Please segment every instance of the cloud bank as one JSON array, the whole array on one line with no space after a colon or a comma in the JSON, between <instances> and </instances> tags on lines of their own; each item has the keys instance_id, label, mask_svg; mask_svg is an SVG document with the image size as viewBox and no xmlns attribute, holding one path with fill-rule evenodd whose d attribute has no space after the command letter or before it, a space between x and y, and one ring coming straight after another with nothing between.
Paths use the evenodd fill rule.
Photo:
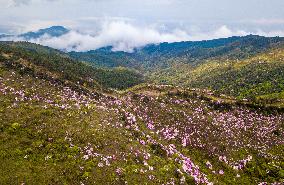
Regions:
<instances>
[{"instance_id":1,"label":"cloud bank","mask_svg":"<svg viewBox=\"0 0 284 185\"><path fill-rule=\"evenodd\" d=\"M201 32L198 30L190 30L174 29L171 31L162 31L152 26L139 26L123 21L107 21L102 24L99 30L94 33L96 34L89 34L88 31L83 33L79 31L72 30L66 34L59 37L52 37L46 34L37 39L26 40L35 43L66 51L88 51L108 46L112 46L114 51L119 51L132 52L136 48L142 47L148 44L155 44L165 42L169 42L192 41L207 40L217 38L224 38L232 36L242 36L250 34L254 34L266 36L284 36L284 31L265 32L260 30L253 33L240 30L232 30L227 27L229 26L222 26L213 31L205 32ZM19 37L11 37L3 39L7 40L22 41L26 39Z\"/></svg>"},{"instance_id":2,"label":"cloud bank","mask_svg":"<svg viewBox=\"0 0 284 185\"><path fill-rule=\"evenodd\" d=\"M177 42L182 41L189 40L189 35L184 31L177 29L167 33L159 31L153 28L147 27L141 27L132 25L132 24L121 21L116 21L112 22L108 22L103 24L101 30L96 33L96 35L81 33L77 31L71 31L68 33L59 37L52 37L48 35L45 35L37 39L28 40L28 41L52 47L58 49L62 49L68 51L85 51L92 50L107 46L112 46L114 51L121 51L132 52L134 48L138 48L152 43L171 42ZM22 38L17 38L8 38L11 40L25 40Z\"/></svg>"}]
</instances>

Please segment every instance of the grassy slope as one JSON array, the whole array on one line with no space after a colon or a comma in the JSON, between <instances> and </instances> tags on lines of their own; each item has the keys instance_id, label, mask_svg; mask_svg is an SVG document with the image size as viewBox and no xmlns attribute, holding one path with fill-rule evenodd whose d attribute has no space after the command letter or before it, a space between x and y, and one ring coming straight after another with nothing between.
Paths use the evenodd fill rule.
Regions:
<instances>
[{"instance_id":1,"label":"grassy slope","mask_svg":"<svg viewBox=\"0 0 284 185\"><path fill-rule=\"evenodd\" d=\"M207 91L201 92L192 92L185 89L181 92L176 88L169 86L137 86L123 93L106 95L96 92L100 87L77 82L78 77L84 81L86 76L67 77L73 73L59 71L41 63L50 61L44 58L46 49L39 55L33 52L27 53L28 57L34 57L40 60L30 61L24 57L19 57L20 47L25 51L37 45L26 44L1 49L0 73L0 183L5 184L125 184L161 184L175 183L193 184L204 182L218 184L257 184L261 182L275 182L284 183L284 149L283 145L284 117L281 112L256 109L230 102L228 97L224 103ZM250 64L251 60L247 62L241 62L233 68L238 69ZM61 67L74 64L68 62L69 58L66 63L55 63ZM59 53L49 53L54 57ZM60 60L65 56L59 55ZM281 51L278 58L282 57ZM213 67L207 67L207 71Z\"/></svg>"},{"instance_id":2,"label":"grassy slope","mask_svg":"<svg viewBox=\"0 0 284 185\"><path fill-rule=\"evenodd\" d=\"M83 86L90 89L111 88L124 89L138 84L144 81L144 77L136 71L124 68L106 69L98 68L94 68L88 65L81 62L76 61L70 58L65 54L51 48L45 47L38 45L25 42L0 42L0 56L2 61L7 61L6 63L9 65L13 65L19 69L23 68L22 71L24 73L36 73L46 77L55 78L64 82L68 81L70 83ZM10 62L11 60L13 64Z\"/></svg>"},{"instance_id":3,"label":"grassy slope","mask_svg":"<svg viewBox=\"0 0 284 185\"><path fill-rule=\"evenodd\" d=\"M213 90L217 92L237 97L240 99L246 98L260 100L267 104L272 103L277 103L281 105L282 98L281 95L284 90L284 77L283 73L284 65L284 50L280 47L277 49L272 49L247 59L239 60L224 60L220 59L208 60L195 66L184 64L173 65L171 68L152 74L152 78L156 80L157 83L169 83L192 87L194 88L209 89Z\"/></svg>"},{"instance_id":4,"label":"grassy slope","mask_svg":"<svg viewBox=\"0 0 284 185\"><path fill-rule=\"evenodd\" d=\"M274 182L283 182L283 144L283 115L276 113L269 115L243 107L236 106L229 109L218 104L213 104L196 97L191 98L180 96L174 89L163 87L145 87L137 88L118 97L110 97L100 94L81 94L81 90L77 91L72 90L66 85L45 79L36 78L27 74L21 74L0 62L0 146L1 150L0 155L0 182L4 184L76 184L138 184L165 184L170 182L191 184L195 182L208 181L217 184L256 184L263 181ZM239 170L232 169L234 165L244 166ZM253 156L251 162L246 162L249 156Z\"/></svg>"}]
</instances>

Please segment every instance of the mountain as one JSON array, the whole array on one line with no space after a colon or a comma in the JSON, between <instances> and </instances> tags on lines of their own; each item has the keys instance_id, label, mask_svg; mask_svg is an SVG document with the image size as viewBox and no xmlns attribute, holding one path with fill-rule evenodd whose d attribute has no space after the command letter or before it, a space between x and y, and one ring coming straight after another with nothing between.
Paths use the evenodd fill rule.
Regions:
<instances>
[{"instance_id":1,"label":"mountain","mask_svg":"<svg viewBox=\"0 0 284 185\"><path fill-rule=\"evenodd\" d=\"M39 31L33 32L29 32L22 34L19 35L19 37L22 37L27 40L40 38L41 37L44 35L48 35L52 37L59 37L63 35L68 33L69 31L69 30L62 26L53 26L48 28L37 30Z\"/></svg>"},{"instance_id":2,"label":"mountain","mask_svg":"<svg viewBox=\"0 0 284 185\"><path fill-rule=\"evenodd\" d=\"M69 33L67 32L71 31L62 26L54 26L47 28L38 30L38 31L33 32L29 32L17 35L15 33L14 35L8 34L10 35L4 34L0 35L0 39L2 39L14 37L18 37L22 38L26 40L37 39L45 35L48 35L52 37L59 37L63 35Z\"/></svg>"}]
</instances>

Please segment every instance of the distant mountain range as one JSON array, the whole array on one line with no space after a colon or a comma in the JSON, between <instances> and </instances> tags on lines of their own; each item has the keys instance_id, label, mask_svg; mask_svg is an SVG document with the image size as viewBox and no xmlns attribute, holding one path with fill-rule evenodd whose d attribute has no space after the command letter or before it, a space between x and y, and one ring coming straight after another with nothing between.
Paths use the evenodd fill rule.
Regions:
<instances>
[{"instance_id":1,"label":"distant mountain range","mask_svg":"<svg viewBox=\"0 0 284 185\"><path fill-rule=\"evenodd\" d=\"M129 57L137 63L137 60L152 60L154 61L167 59L175 57L182 57L190 60L203 59L214 57L218 57L224 54L239 57L245 57L250 54L260 52L276 43L283 42L284 38L278 37L271 37L271 38L255 35L249 35L245 36L235 36L228 38L223 38L210 40L196 41L187 41L170 43L150 44L139 48L135 48L132 53L120 51L114 52L112 46L108 46L88 51L78 52L70 52L70 55L75 58L81 59L96 64L108 67L114 67L122 65L119 60L123 59L123 61L129 63ZM51 37L59 37L72 31L62 26L52 26L52 27L41 29L37 31L30 32L19 34L4 34L0 35L0 39L7 40L2 38L20 37L23 40L30 41L33 39L37 39L45 35L49 35ZM63 47L61 51L65 51Z\"/></svg>"},{"instance_id":2,"label":"distant mountain range","mask_svg":"<svg viewBox=\"0 0 284 185\"><path fill-rule=\"evenodd\" d=\"M69 33L67 32L71 31L62 26L54 26L47 28L38 30L38 31L33 32L29 32L17 35L16 34L12 35L10 35L4 34L0 35L0 38L15 37L20 37L25 39L26 40L37 39L43 36L44 35L48 35L52 37L59 37L63 35Z\"/></svg>"},{"instance_id":3,"label":"distant mountain range","mask_svg":"<svg viewBox=\"0 0 284 185\"><path fill-rule=\"evenodd\" d=\"M30 32L19 35L20 37L24 37L26 39L35 39L41 37L46 34L52 37L59 37L69 32L69 30L62 26L52 26L52 27L44 29L41 29L35 32Z\"/></svg>"},{"instance_id":4,"label":"distant mountain range","mask_svg":"<svg viewBox=\"0 0 284 185\"><path fill-rule=\"evenodd\" d=\"M139 69L144 69L147 71L159 68L162 69L170 67L173 61L177 61L188 64L198 63L205 60L218 58L227 59L238 59L240 60L248 57L253 56L266 50L277 46L283 44L284 38L280 37L266 37L255 35L249 35L247 36L236 36L228 38L200 41L190 41L171 43L150 44L144 47L135 49L133 53L124 52L120 51L116 52L112 52L112 47L106 47L95 50L84 52L76 52L74 51L69 53L70 56L79 60L87 61L96 66L109 67L119 67L117 66L131 67Z\"/></svg>"}]
</instances>

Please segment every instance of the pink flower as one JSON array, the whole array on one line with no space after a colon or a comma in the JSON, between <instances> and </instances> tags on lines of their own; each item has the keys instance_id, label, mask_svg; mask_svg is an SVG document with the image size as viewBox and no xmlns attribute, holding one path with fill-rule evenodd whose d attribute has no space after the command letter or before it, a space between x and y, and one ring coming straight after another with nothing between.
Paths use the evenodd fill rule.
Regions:
<instances>
[{"instance_id":1,"label":"pink flower","mask_svg":"<svg viewBox=\"0 0 284 185\"><path fill-rule=\"evenodd\" d=\"M155 129L154 128L154 124L153 126L152 122L149 122L147 125L147 127L151 130Z\"/></svg>"},{"instance_id":2,"label":"pink flower","mask_svg":"<svg viewBox=\"0 0 284 185\"><path fill-rule=\"evenodd\" d=\"M210 169L212 169L212 165L208 160L206 163L206 166Z\"/></svg>"},{"instance_id":3,"label":"pink flower","mask_svg":"<svg viewBox=\"0 0 284 185\"><path fill-rule=\"evenodd\" d=\"M147 143L143 140L140 140L140 142L143 146L144 145Z\"/></svg>"},{"instance_id":4,"label":"pink flower","mask_svg":"<svg viewBox=\"0 0 284 185\"><path fill-rule=\"evenodd\" d=\"M103 167L104 166L103 163L98 163L98 167Z\"/></svg>"},{"instance_id":5,"label":"pink flower","mask_svg":"<svg viewBox=\"0 0 284 185\"><path fill-rule=\"evenodd\" d=\"M116 171L116 172L119 176L123 174L121 173L123 172L121 168L117 168Z\"/></svg>"},{"instance_id":6,"label":"pink flower","mask_svg":"<svg viewBox=\"0 0 284 185\"><path fill-rule=\"evenodd\" d=\"M187 146L187 140L188 139L184 138L182 140L182 146L185 147Z\"/></svg>"}]
</instances>

